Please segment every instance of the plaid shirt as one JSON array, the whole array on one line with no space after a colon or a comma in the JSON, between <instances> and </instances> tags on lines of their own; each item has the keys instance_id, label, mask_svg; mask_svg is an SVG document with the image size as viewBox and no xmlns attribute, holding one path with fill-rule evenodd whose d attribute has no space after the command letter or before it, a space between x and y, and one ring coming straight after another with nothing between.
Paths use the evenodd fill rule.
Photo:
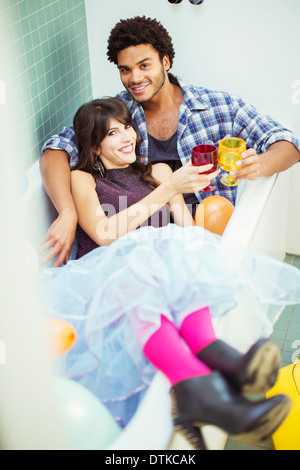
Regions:
<instances>
[{"instance_id":1,"label":"plaid shirt","mask_svg":"<svg viewBox=\"0 0 300 470\"><path fill-rule=\"evenodd\" d=\"M258 154L265 152L272 143L283 140L291 142L300 152L300 143L290 130L284 128L270 117L259 114L253 106L245 102L238 96L224 92L208 90L202 87L196 87L185 84L180 78L169 74L170 81L177 84L181 87L184 98L179 111L177 135L177 148L179 157L183 165L190 160L192 148L197 145L210 142L217 146L222 138L229 136L236 136L245 140L247 148L254 148ZM146 163L148 159L148 138L146 121L142 105L135 101L126 90L117 95L128 107L135 123L138 127L142 142L140 148L140 160ZM73 127L63 129L62 133L54 136L44 144L42 152L49 148L65 150L70 155L70 166L73 170L77 162L78 154ZM234 204L236 196L237 187L225 187L220 181L222 174L213 181L217 187L213 194L224 196ZM199 201L213 193L195 193Z\"/></svg>"}]
</instances>

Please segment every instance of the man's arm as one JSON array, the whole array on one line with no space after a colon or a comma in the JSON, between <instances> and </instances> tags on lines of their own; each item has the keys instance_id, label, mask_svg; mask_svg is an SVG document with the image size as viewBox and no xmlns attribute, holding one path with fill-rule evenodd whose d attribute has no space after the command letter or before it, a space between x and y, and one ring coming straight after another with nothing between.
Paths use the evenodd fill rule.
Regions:
<instances>
[{"instance_id":1,"label":"man's arm","mask_svg":"<svg viewBox=\"0 0 300 470\"><path fill-rule=\"evenodd\" d=\"M241 170L235 172L237 177L254 180L259 177L268 176L288 169L300 160L300 142L290 129L283 127L280 123L269 116L261 114L251 105L245 102L239 97L235 96L232 101L233 119L232 135L238 136L246 140L247 150L242 156L244 161L240 162Z\"/></svg>"},{"instance_id":2,"label":"man's arm","mask_svg":"<svg viewBox=\"0 0 300 470\"><path fill-rule=\"evenodd\" d=\"M242 154L243 160L237 163L240 168L238 171L229 173L234 177L251 180L255 180L260 177L267 176L284 171L300 161L300 152L293 144L287 141L279 141L270 145L267 151L259 155L258 156L254 149L249 149Z\"/></svg>"},{"instance_id":3,"label":"man's arm","mask_svg":"<svg viewBox=\"0 0 300 470\"><path fill-rule=\"evenodd\" d=\"M45 151L40 160L40 167L45 189L58 213L57 219L53 222L43 240L42 250L45 251L51 249L45 258L45 263L51 260L58 254L54 267L61 266L62 263L68 261L75 237L77 222L77 215L70 187L70 178L71 174L70 170L68 153L62 150L53 150L49 149Z\"/></svg>"}]
</instances>

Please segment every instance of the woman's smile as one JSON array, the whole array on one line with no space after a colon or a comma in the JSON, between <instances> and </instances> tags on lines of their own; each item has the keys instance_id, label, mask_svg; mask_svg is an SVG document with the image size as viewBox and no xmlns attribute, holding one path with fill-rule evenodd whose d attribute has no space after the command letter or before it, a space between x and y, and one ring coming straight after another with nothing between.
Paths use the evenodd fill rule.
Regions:
<instances>
[{"instance_id":1,"label":"woman's smile","mask_svg":"<svg viewBox=\"0 0 300 470\"><path fill-rule=\"evenodd\" d=\"M129 144L131 145L127 145L119 149L119 151L127 154L128 153L132 153L134 151L134 147L133 144Z\"/></svg>"},{"instance_id":2,"label":"woman's smile","mask_svg":"<svg viewBox=\"0 0 300 470\"><path fill-rule=\"evenodd\" d=\"M100 153L99 155L106 169L115 168L120 168L125 167L137 160L135 151L137 134L131 125L122 123L113 118L111 118L108 131L106 136L101 143L100 148Z\"/></svg>"}]
</instances>

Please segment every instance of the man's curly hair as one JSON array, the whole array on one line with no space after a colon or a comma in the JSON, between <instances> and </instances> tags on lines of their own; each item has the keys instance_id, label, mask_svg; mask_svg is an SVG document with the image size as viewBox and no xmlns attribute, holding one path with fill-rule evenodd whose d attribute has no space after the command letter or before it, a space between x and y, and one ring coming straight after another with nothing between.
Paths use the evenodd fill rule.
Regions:
<instances>
[{"instance_id":1,"label":"man's curly hair","mask_svg":"<svg viewBox=\"0 0 300 470\"><path fill-rule=\"evenodd\" d=\"M111 31L108 41L107 54L109 61L115 63L117 66L117 54L122 50L131 46L136 46L142 44L150 44L159 54L160 60L162 60L165 55L169 55L170 67L172 66L175 53L171 38L169 34L162 24L155 19L137 16L133 18L119 21Z\"/></svg>"}]
</instances>

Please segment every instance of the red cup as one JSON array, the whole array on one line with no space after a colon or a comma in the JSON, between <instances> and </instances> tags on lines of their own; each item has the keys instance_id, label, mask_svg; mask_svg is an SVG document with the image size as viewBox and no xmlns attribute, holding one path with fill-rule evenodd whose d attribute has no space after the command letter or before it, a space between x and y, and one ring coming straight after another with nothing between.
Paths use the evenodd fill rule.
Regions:
<instances>
[{"instance_id":1,"label":"red cup","mask_svg":"<svg viewBox=\"0 0 300 470\"><path fill-rule=\"evenodd\" d=\"M214 166L212 168L202 173L207 174L211 173L217 170L218 161L217 158L218 153L217 149L214 145L208 144L200 144L200 145L193 147L191 160L193 166L201 166L211 164ZM215 190L217 186L210 184L201 191L208 192Z\"/></svg>"}]
</instances>

